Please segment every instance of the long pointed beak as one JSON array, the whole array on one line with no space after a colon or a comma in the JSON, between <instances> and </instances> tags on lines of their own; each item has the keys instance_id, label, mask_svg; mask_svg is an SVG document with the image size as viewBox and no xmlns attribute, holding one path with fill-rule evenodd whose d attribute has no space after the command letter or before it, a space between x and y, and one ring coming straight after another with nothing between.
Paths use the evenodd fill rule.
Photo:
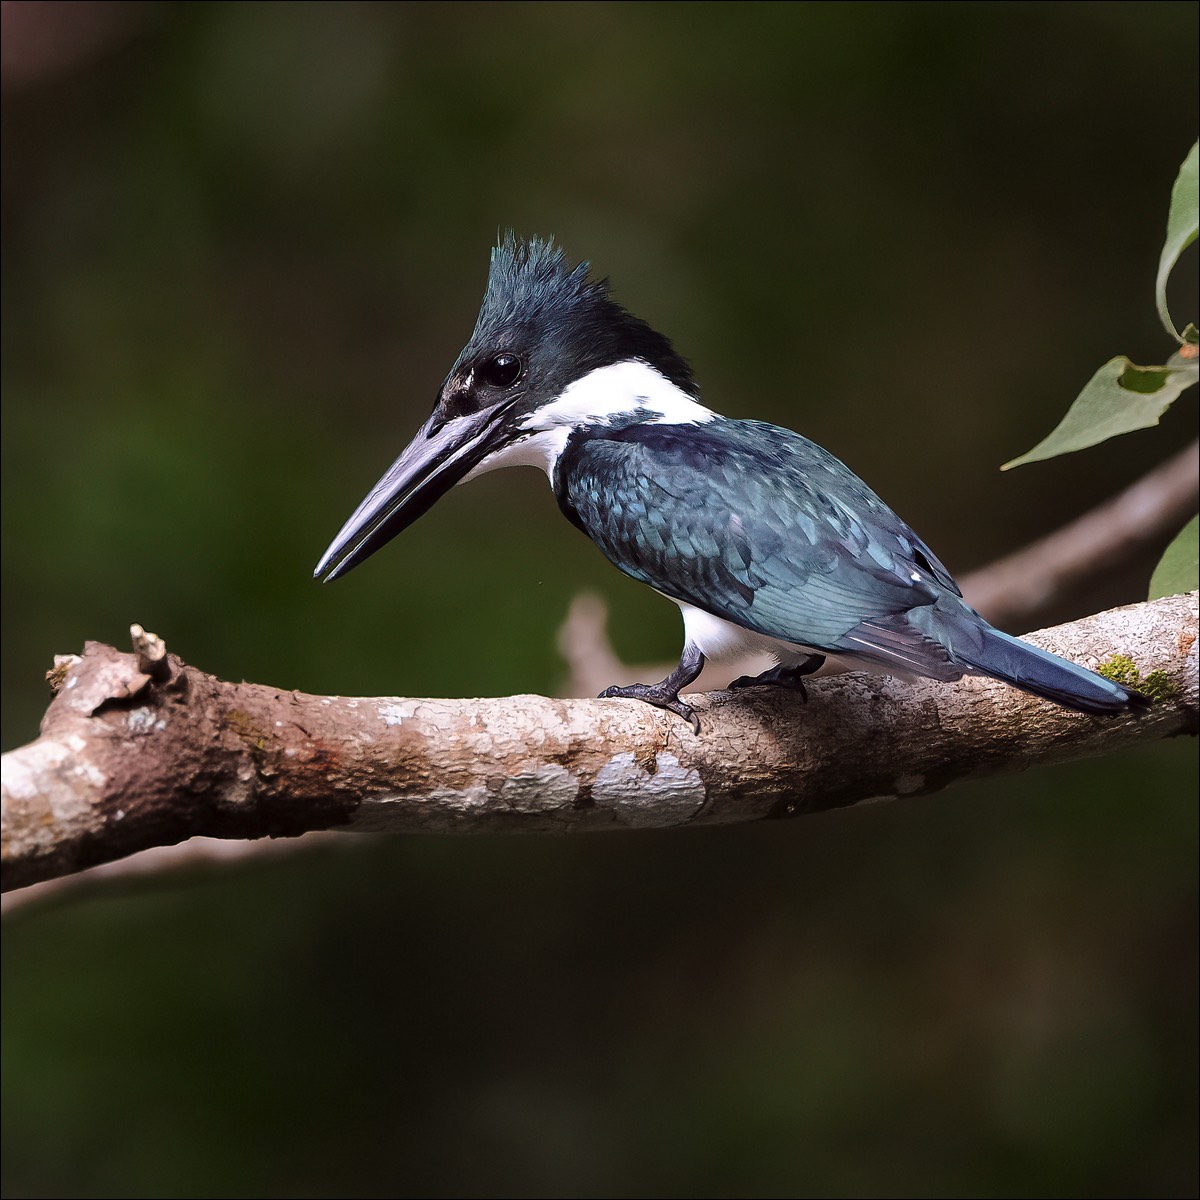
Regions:
<instances>
[{"instance_id":1,"label":"long pointed beak","mask_svg":"<svg viewBox=\"0 0 1200 1200\"><path fill-rule=\"evenodd\" d=\"M435 429L435 416L430 417L396 461L365 498L339 532L315 568L314 576L327 582L346 574L424 514L432 505L501 443L501 419L510 405L503 404L450 420Z\"/></svg>"}]
</instances>

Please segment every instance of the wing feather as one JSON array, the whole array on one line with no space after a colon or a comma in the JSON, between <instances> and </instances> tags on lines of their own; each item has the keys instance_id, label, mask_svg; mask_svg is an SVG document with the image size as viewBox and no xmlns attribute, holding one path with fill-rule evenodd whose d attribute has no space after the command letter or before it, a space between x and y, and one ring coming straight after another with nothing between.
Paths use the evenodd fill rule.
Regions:
<instances>
[{"instance_id":1,"label":"wing feather","mask_svg":"<svg viewBox=\"0 0 1200 1200\"><path fill-rule=\"evenodd\" d=\"M887 658L916 655L925 671L934 644L926 637L901 635L901 625L887 619L933 603L946 592L961 595L951 576L929 549L869 488L833 456L799 435L765 423L719 419L700 425L631 424L623 428L582 431L572 436L556 468L556 492L566 513L622 571L671 597L768 636L811 647L835 649L850 632Z\"/></svg>"}]
</instances>

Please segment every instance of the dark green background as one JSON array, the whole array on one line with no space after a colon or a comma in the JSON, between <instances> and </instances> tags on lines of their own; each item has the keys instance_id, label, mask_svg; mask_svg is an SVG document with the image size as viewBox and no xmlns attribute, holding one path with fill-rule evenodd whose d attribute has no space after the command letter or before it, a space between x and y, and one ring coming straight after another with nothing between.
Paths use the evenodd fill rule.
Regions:
<instances>
[{"instance_id":1,"label":"dark green background","mask_svg":"<svg viewBox=\"0 0 1200 1200\"><path fill-rule=\"evenodd\" d=\"M369 565L332 588L310 583L317 555L422 418L472 322L497 228L555 234L690 357L713 407L797 427L848 461L962 574L1064 522L1137 477L1193 435L1192 396L1153 430L1004 476L995 468L1045 434L1095 368L1116 352L1158 362L1169 352L1151 292L1170 186L1197 129L1196 5L1189 4L205 4L5 6L3 137L3 746L34 737L50 658L94 638L123 643L136 619L204 670L311 692L459 695L555 690L562 674L553 634L577 590L603 593L623 658L668 661L679 649L677 610L619 576L561 518L535 472L503 472L458 491ZM934 798L747 828L577 838L364 840L261 865L95 893L9 919L4 936L4 1193L9 1196L802 1195L1193 1195L1196 1188L1196 748L1182 743L955 789ZM1150 559L1054 614L1064 618L1144 596ZM1175 301L1182 320L1196 316L1192 258Z\"/></svg>"}]
</instances>

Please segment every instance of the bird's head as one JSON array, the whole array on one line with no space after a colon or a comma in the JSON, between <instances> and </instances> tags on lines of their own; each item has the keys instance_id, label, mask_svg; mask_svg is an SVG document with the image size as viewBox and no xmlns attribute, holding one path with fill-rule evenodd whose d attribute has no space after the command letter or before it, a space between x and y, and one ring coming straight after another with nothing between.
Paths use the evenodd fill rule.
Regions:
<instances>
[{"instance_id":1,"label":"bird's head","mask_svg":"<svg viewBox=\"0 0 1200 1200\"><path fill-rule=\"evenodd\" d=\"M643 406L658 414L673 405L695 405L696 389L689 367L665 338L610 298L607 280L590 280L586 261L573 267L552 240L520 240L509 232L492 251L487 286L474 331L442 385L429 418L339 532L315 570L326 582L350 571L422 515L457 482L502 465L544 464L577 425Z\"/></svg>"}]
</instances>

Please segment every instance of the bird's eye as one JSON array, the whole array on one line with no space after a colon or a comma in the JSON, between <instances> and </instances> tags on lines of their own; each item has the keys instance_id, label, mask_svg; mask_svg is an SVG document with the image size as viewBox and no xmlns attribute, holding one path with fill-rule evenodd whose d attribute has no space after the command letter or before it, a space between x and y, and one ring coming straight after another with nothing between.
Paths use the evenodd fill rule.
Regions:
<instances>
[{"instance_id":1,"label":"bird's eye","mask_svg":"<svg viewBox=\"0 0 1200 1200\"><path fill-rule=\"evenodd\" d=\"M508 387L515 383L522 373L523 367L521 360L517 356L507 353L500 353L483 363L480 368L480 373L486 382L497 387Z\"/></svg>"}]
</instances>

